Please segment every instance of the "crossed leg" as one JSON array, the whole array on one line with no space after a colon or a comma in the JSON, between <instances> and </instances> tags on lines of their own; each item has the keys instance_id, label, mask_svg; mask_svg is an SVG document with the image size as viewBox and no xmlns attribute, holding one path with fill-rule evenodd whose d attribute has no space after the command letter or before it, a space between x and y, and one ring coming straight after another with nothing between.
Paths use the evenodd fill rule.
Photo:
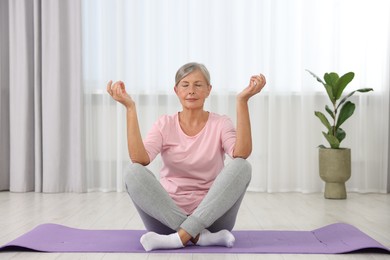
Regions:
<instances>
[{"instance_id":1,"label":"crossed leg","mask_svg":"<svg viewBox=\"0 0 390 260\"><path fill-rule=\"evenodd\" d=\"M147 251L158 249L178 248L183 247L190 241L201 246L217 245L231 247L234 243L234 237L230 232L234 225L238 210L251 177L251 169L250 165L246 160L240 159L235 159L223 169L214 182L208 193L193 214L189 216L185 215L170 197L152 173L144 166L137 164L131 165L126 176L126 184L127 190L137 209L148 231L141 239L141 243Z\"/></svg>"}]
</instances>

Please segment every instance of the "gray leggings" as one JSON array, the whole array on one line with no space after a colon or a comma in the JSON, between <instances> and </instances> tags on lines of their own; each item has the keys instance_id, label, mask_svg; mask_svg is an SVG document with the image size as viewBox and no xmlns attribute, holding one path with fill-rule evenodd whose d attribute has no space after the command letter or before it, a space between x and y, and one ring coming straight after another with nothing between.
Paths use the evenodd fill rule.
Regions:
<instances>
[{"instance_id":1,"label":"gray leggings","mask_svg":"<svg viewBox=\"0 0 390 260\"><path fill-rule=\"evenodd\" d=\"M127 190L145 226L148 231L153 231L159 234L170 234L182 228L193 237L196 237L203 229L207 229L212 232L216 232L223 229L232 230L234 225L239 208L251 178L251 165L245 160L240 158L236 158L226 165L216 179L205 197L192 214L188 216L177 206L173 200L155 177L153 173L145 167L136 163L129 166L125 179Z\"/></svg>"}]
</instances>

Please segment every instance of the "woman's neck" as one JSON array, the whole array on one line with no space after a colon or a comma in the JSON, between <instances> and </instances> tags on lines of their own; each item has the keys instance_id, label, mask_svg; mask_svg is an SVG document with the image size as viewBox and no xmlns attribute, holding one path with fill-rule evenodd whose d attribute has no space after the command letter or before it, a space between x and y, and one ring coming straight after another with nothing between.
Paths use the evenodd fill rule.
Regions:
<instances>
[{"instance_id":1,"label":"woman's neck","mask_svg":"<svg viewBox=\"0 0 390 260\"><path fill-rule=\"evenodd\" d=\"M179 120L183 123L187 125L196 125L203 122L207 121L209 112L202 110L188 110L184 109L183 111L179 112Z\"/></svg>"},{"instance_id":2,"label":"woman's neck","mask_svg":"<svg viewBox=\"0 0 390 260\"><path fill-rule=\"evenodd\" d=\"M198 133L203 129L206 124L208 120L209 114L210 113L206 111L202 110L184 110L180 112L179 113L179 122L182 129L187 135L192 136L196 135Z\"/></svg>"}]
</instances>

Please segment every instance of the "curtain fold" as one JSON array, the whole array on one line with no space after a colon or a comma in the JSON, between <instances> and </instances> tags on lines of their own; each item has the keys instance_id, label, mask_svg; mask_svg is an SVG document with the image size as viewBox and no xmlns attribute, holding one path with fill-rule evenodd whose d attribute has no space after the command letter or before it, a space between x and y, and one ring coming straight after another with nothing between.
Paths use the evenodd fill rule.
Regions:
<instances>
[{"instance_id":1,"label":"curtain fold","mask_svg":"<svg viewBox=\"0 0 390 260\"><path fill-rule=\"evenodd\" d=\"M22 191L22 192L34 190L34 140L34 57L34 18L33 1L9 1L10 41L10 58L9 62L10 70L9 94L10 105L9 109L10 117L10 137L10 191Z\"/></svg>"},{"instance_id":2,"label":"curtain fold","mask_svg":"<svg viewBox=\"0 0 390 260\"><path fill-rule=\"evenodd\" d=\"M389 122L388 129L388 150L387 148L388 154L388 158L387 163L388 161L387 167L388 171L387 180L387 192L390 193L390 104L389 107L388 113L389 119L388 124ZM390 85L390 57L389 55L388 61L389 67L388 77L389 87ZM389 101L390 99L390 90L389 92ZM390 34L389 36L389 43L390 41ZM389 28L390 26L390 20L389 22Z\"/></svg>"},{"instance_id":3,"label":"curtain fold","mask_svg":"<svg viewBox=\"0 0 390 260\"><path fill-rule=\"evenodd\" d=\"M42 169L43 189L51 192L66 191L85 191L86 187L84 170L83 129L83 94L81 78L82 73L81 68L81 2L72 0L64 1L60 0L56 1L47 0L42 2L42 103L42 149L43 165Z\"/></svg>"},{"instance_id":4,"label":"curtain fold","mask_svg":"<svg viewBox=\"0 0 390 260\"><path fill-rule=\"evenodd\" d=\"M8 12L9 8L8 1L4 0L0 0L0 35L1 33L0 42L0 190L8 190L9 188L10 176L9 172L10 162L10 143L9 139L10 131L9 125L10 121L9 112L9 82L10 78L9 61L9 16Z\"/></svg>"},{"instance_id":5,"label":"curtain fold","mask_svg":"<svg viewBox=\"0 0 390 260\"><path fill-rule=\"evenodd\" d=\"M9 66L9 84L2 80L2 99L4 92L9 92L9 106L5 108L5 113L9 113L9 123L6 122L7 118L2 116L1 129L1 136L9 140L8 148L3 148L1 157L7 159L9 153L9 169L2 167L1 176L1 189L19 192L33 191L40 192L59 192L70 191L81 192L86 190L84 167L83 132L83 92L81 84L81 2L70 0L66 1L36 0L17 0L15 1L2 1L2 5L8 5L9 37L9 46L2 45L2 51L9 52L8 65L2 60L2 65Z\"/></svg>"}]
</instances>

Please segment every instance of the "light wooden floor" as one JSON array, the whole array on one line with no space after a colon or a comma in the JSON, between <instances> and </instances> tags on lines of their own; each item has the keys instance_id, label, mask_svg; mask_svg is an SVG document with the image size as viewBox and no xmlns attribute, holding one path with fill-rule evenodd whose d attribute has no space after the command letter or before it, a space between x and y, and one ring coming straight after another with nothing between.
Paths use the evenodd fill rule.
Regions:
<instances>
[{"instance_id":1,"label":"light wooden floor","mask_svg":"<svg viewBox=\"0 0 390 260\"><path fill-rule=\"evenodd\" d=\"M241 207L235 229L239 230L254 229L283 230L312 230L331 223L342 222L352 224L386 246L390 248L390 194L362 194L350 193L347 200L325 200L322 194L278 193L273 194L248 192ZM42 223L57 223L77 228L92 229L143 229L143 225L126 193L88 193L82 194L66 193L60 194L18 193L0 192L0 245L5 244ZM241 260L250 259L390 259L390 255L380 254L317 255L289 255L263 254L259 255L243 254L210 255L204 254L125 254L103 253L84 253L80 254L70 253L61 254L53 253L18 252L0 253L0 259L144 259L237 259Z\"/></svg>"}]
</instances>

